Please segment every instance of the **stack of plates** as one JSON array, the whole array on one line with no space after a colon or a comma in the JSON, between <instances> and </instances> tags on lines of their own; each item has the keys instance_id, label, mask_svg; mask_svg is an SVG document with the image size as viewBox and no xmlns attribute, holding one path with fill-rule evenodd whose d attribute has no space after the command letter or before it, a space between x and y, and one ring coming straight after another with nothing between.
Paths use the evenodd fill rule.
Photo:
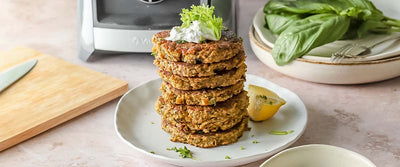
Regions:
<instances>
[{"instance_id":1,"label":"stack of plates","mask_svg":"<svg viewBox=\"0 0 400 167\"><path fill-rule=\"evenodd\" d=\"M253 25L250 27L249 34L251 46L256 55L264 64L277 71L292 77L313 82L333 84L356 84L374 82L388 79L400 76L400 40L394 40L385 44L384 47L377 47L373 48L371 54L362 59L352 59L338 63L334 63L330 62L330 55L341 47L349 43L364 43L382 40L396 36L400 36L400 33L397 33L389 35L371 35L363 39L356 40L338 41L333 42L314 49L308 54L300 58L295 59L292 63L284 66L278 66L275 62L270 54L277 36L264 27L265 23L263 10L261 8L256 14L253 20ZM384 6L380 7L377 3L378 8L383 10L386 15L396 18L396 17L400 16L400 11L390 9L400 8L395 2L392 6Z\"/></svg>"}]
</instances>

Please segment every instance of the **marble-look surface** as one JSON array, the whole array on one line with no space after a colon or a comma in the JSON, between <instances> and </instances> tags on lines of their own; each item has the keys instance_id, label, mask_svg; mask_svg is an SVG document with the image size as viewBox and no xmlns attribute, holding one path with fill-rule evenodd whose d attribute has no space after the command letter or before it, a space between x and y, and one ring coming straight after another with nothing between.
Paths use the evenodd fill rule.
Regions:
<instances>
[{"instance_id":1,"label":"marble-look surface","mask_svg":"<svg viewBox=\"0 0 400 167\"><path fill-rule=\"evenodd\" d=\"M259 75L293 91L301 97L309 111L309 121L308 126L304 134L293 146L315 143L329 144L346 148L361 153L373 161L377 166L394 167L400 166L400 77L381 82L361 85L328 85L312 83L291 78L274 71L264 65L256 58L249 45L247 32L254 14L267 0L240 0L239 21L239 35L243 37L247 56L248 73ZM96 61L88 63L77 58L76 22L77 6L75 0L59 0L55 1L43 0L0 0L0 50L6 50L18 46L27 46L63 59L76 64L128 81L131 88L149 80L157 78L156 69L152 64L153 57L145 54L96 57ZM117 99L100 107L0 153L0 166L164 166L173 166L145 156L130 148L118 138L114 130L113 119ZM260 165L265 159L244 166L252 167Z\"/></svg>"}]
</instances>

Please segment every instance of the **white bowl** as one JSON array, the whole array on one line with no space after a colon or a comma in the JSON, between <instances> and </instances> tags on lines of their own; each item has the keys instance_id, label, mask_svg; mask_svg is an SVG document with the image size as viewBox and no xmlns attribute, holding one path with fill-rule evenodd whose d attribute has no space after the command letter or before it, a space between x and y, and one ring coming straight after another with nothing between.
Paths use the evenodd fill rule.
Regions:
<instances>
[{"instance_id":1,"label":"white bowl","mask_svg":"<svg viewBox=\"0 0 400 167\"><path fill-rule=\"evenodd\" d=\"M249 32L250 44L256 56L265 64L271 68L286 75L296 78L312 82L334 84L359 84L380 81L400 76L400 56L379 60L363 62L345 63L334 63L311 60L300 58L295 59L292 63L282 66L277 66L271 54L271 48L262 42L255 31L253 26L251 26Z\"/></svg>"},{"instance_id":2,"label":"white bowl","mask_svg":"<svg viewBox=\"0 0 400 167\"><path fill-rule=\"evenodd\" d=\"M260 167L376 167L372 162L365 157L359 154L352 151L347 150L343 148L328 145L314 144L312 145L305 145L292 148L281 152L275 155L263 163Z\"/></svg>"}]
</instances>

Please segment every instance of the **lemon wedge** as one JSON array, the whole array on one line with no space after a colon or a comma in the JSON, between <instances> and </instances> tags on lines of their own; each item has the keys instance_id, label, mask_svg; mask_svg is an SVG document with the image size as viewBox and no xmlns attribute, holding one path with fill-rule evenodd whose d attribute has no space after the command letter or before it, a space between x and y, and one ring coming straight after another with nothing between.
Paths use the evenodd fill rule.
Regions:
<instances>
[{"instance_id":1,"label":"lemon wedge","mask_svg":"<svg viewBox=\"0 0 400 167\"><path fill-rule=\"evenodd\" d=\"M277 94L266 88L261 87L253 85L249 85L248 87L249 105L248 110L251 120L256 121L262 121L266 120L270 118L278 111L280 107L286 103L286 101L278 96Z\"/></svg>"}]
</instances>

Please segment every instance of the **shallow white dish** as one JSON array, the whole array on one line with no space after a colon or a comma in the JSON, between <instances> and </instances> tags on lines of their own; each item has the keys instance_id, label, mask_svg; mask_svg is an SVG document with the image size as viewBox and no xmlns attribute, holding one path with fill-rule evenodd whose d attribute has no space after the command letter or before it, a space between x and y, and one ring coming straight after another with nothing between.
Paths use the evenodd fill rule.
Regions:
<instances>
[{"instance_id":1,"label":"shallow white dish","mask_svg":"<svg viewBox=\"0 0 400 167\"><path fill-rule=\"evenodd\" d=\"M147 155L164 161L172 164L186 166L235 166L248 163L265 158L289 146L297 140L303 133L305 129L307 121L307 111L304 104L296 94L265 79L254 75L247 74L247 81L245 85L252 84L262 86L271 89L281 97L287 101L273 118L263 122L255 123L249 120L249 126L253 129L245 132L238 142L229 145L212 148L198 148L187 144L177 143L169 141L170 135L161 129L160 117L154 109L154 103L160 94L159 89L161 83L161 79L152 80L142 85L127 92L120 100L117 106L115 116L115 126L118 136L126 143L133 148ZM199 160L187 159L182 159L175 151L167 151L166 148L176 147L181 147L185 146L190 150L194 152L193 156ZM269 135L270 130L294 130L294 132L287 135ZM224 159L227 155L232 159ZM256 139L259 143L253 144ZM240 150L242 146L245 150ZM155 154L150 153L153 150Z\"/></svg>"},{"instance_id":2,"label":"shallow white dish","mask_svg":"<svg viewBox=\"0 0 400 167\"><path fill-rule=\"evenodd\" d=\"M249 32L250 44L256 56L265 64L271 68L286 75L296 78L312 82L334 84L359 84L380 81L400 76L400 56L390 58L382 60L369 61L365 62L341 63L333 63L302 58L298 58L289 64L284 66L277 66L271 54L271 48L262 42L251 25Z\"/></svg>"},{"instance_id":3,"label":"shallow white dish","mask_svg":"<svg viewBox=\"0 0 400 167\"><path fill-rule=\"evenodd\" d=\"M357 153L339 147L327 145L315 144L310 145L305 145L292 148L283 151L273 156L263 163L260 167L376 167L372 162L365 157Z\"/></svg>"}]
</instances>

